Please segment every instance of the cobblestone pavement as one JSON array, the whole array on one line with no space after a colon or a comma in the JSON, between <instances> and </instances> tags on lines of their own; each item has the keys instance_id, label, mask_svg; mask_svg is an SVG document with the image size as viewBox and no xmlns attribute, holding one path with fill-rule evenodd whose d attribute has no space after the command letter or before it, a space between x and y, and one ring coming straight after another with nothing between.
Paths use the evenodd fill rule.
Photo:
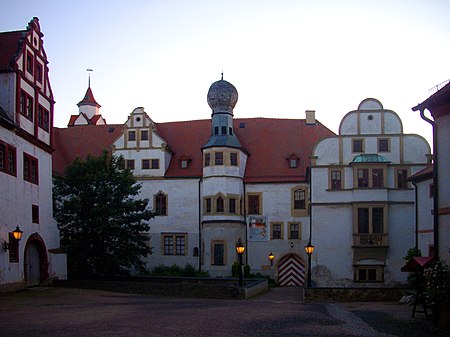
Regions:
<instances>
[{"instance_id":1,"label":"cobblestone pavement","mask_svg":"<svg viewBox=\"0 0 450 337\"><path fill-rule=\"evenodd\" d=\"M299 292L294 289L276 288L251 300L222 300L175 298L64 288L54 288L48 287L13 293L0 295L0 337L28 336L39 336L200 336L204 337L233 336L359 336L387 337L394 336L428 336L427 330L422 330L428 322L424 319L411 321L410 308L393 303L309 303L301 302ZM396 325L406 323L424 323L418 330L411 326L405 330L399 329ZM433 336L447 336L438 334Z\"/></svg>"}]
</instances>

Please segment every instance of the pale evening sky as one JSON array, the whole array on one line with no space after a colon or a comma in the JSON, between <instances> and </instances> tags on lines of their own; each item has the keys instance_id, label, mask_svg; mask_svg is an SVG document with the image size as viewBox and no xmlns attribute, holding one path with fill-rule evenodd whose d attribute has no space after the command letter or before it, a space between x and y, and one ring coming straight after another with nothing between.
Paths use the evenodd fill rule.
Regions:
<instances>
[{"instance_id":1,"label":"pale evening sky","mask_svg":"<svg viewBox=\"0 0 450 337\"><path fill-rule=\"evenodd\" d=\"M40 0L0 0L0 31L23 30L34 15L39 18L44 37L44 47L49 59L50 79L55 99L55 127L66 127L70 115L78 113L77 103L82 99L88 84L87 68L92 68L91 87L98 103L102 105L100 111L109 124L124 123L133 109L141 105L155 122L209 119L211 114L205 98L209 87L224 71L224 78L238 88L239 100L234 111L234 117L304 118L304 110L316 110L316 118L337 134L340 121L347 112L354 110L363 99L373 97L381 101L385 109L394 110L402 119L405 133L417 133L427 138L431 146L431 127L410 109L428 97L432 87L450 78L450 0L392 0L388 1L300 0L259 1L173 0L82 0L74 1Z\"/></svg>"}]
</instances>

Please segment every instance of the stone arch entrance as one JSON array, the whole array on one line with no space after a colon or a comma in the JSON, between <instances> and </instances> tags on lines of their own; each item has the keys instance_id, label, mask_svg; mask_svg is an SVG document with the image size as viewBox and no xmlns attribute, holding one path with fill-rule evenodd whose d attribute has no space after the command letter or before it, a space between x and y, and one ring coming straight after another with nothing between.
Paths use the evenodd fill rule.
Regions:
<instances>
[{"instance_id":1,"label":"stone arch entrance","mask_svg":"<svg viewBox=\"0 0 450 337\"><path fill-rule=\"evenodd\" d=\"M41 284L46 282L48 278L48 257L47 252L44 241L39 234L33 233L28 239L25 246L24 257L24 262L25 282L28 287L37 286Z\"/></svg>"},{"instance_id":2,"label":"stone arch entrance","mask_svg":"<svg viewBox=\"0 0 450 337\"><path fill-rule=\"evenodd\" d=\"M278 282L280 286L303 286L305 283L305 264L300 256L293 254L288 254L281 258L278 264Z\"/></svg>"}]
</instances>

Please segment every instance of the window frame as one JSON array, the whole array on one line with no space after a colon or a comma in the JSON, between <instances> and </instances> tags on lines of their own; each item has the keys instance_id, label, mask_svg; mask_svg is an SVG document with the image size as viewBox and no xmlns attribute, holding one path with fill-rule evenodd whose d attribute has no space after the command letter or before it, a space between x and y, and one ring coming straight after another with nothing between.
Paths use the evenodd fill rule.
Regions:
<instances>
[{"instance_id":1,"label":"window frame","mask_svg":"<svg viewBox=\"0 0 450 337\"><path fill-rule=\"evenodd\" d=\"M149 131L147 130L140 130L140 140L143 141L148 141L149 139Z\"/></svg>"},{"instance_id":2,"label":"window frame","mask_svg":"<svg viewBox=\"0 0 450 337\"><path fill-rule=\"evenodd\" d=\"M353 138L352 141L352 152L355 153L364 153L365 144L364 139L365 138Z\"/></svg>"},{"instance_id":3,"label":"window frame","mask_svg":"<svg viewBox=\"0 0 450 337\"><path fill-rule=\"evenodd\" d=\"M154 170L158 170L160 167L159 163L159 159L150 159L150 169Z\"/></svg>"},{"instance_id":4,"label":"window frame","mask_svg":"<svg viewBox=\"0 0 450 337\"><path fill-rule=\"evenodd\" d=\"M384 266L376 265L366 266L368 265L360 265L362 266L357 265L359 266L354 266L354 282L357 283L384 283ZM363 275L364 273L364 277L360 277Z\"/></svg>"},{"instance_id":5,"label":"window frame","mask_svg":"<svg viewBox=\"0 0 450 337\"><path fill-rule=\"evenodd\" d=\"M372 166L360 165L355 165L353 169L354 169L354 188L359 189L383 189L387 188L387 166L377 165ZM375 173L374 175L375 170L382 170L382 175L380 179L382 183L380 187L374 183L378 180L375 180ZM360 177L360 172L367 172L367 176ZM362 182L366 182L366 184L362 184Z\"/></svg>"},{"instance_id":6,"label":"window frame","mask_svg":"<svg viewBox=\"0 0 450 337\"><path fill-rule=\"evenodd\" d=\"M342 169L329 168L329 189L335 191L344 189L344 170ZM333 173L339 173L339 179L334 179L333 177ZM336 182L339 182L339 186L337 186Z\"/></svg>"},{"instance_id":7,"label":"window frame","mask_svg":"<svg viewBox=\"0 0 450 337\"><path fill-rule=\"evenodd\" d=\"M211 157L210 153L205 153L204 158L204 167L207 167L211 165Z\"/></svg>"},{"instance_id":8,"label":"window frame","mask_svg":"<svg viewBox=\"0 0 450 337\"><path fill-rule=\"evenodd\" d=\"M34 204L32 204L32 223L37 224L39 224L40 217L39 214L39 206Z\"/></svg>"},{"instance_id":9,"label":"window frame","mask_svg":"<svg viewBox=\"0 0 450 337\"><path fill-rule=\"evenodd\" d=\"M211 243L211 265L218 266L225 266L227 263L227 248L226 241L222 240L212 240ZM222 260L219 264L218 262L216 254L216 246L220 246L223 248L222 253Z\"/></svg>"},{"instance_id":10,"label":"window frame","mask_svg":"<svg viewBox=\"0 0 450 337\"><path fill-rule=\"evenodd\" d=\"M42 64L38 61L35 62L35 66L36 76L35 74L36 81L42 84L43 80L43 68Z\"/></svg>"},{"instance_id":11,"label":"window frame","mask_svg":"<svg viewBox=\"0 0 450 337\"><path fill-rule=\"evenodd\" d=\"M136 131L134 130L128 130L127 135L128 135L127 140L130 141L136 141Z\"/></svg>"},{"instance_id":12,"label":"window frame","mask_svg":"<svg viewBox=\"0 0 450 337\"><path fill-rule=\"evenodd\" d=\"M133 159L127 159L123 162L125 162L125 166L126 168L131 170L135 170L135 160Z\"/></svg>"},{"instance_id":13,"label":"window frame","mask_svg":"<svg viewBox=\"0 0 450 337\"><path fill-rule=\"evenodd\" d=\"M141 168L142 170L146 170L150 169L150 159L142 159L141 162Z\"/></svg>"},{"instance_id":14,"label":"window frame","mask_svg":"<svg viewBox=\"0 0 450 337\"><path fill-rule=\"evenodd\" d=\"M188 233L161 233L161 255L166 256L186 256L188 253Z\"/></svg>"},{"instance_id":15,"label":"window frame","mask_svg":"<svg viewBox=\"0 0 450 337\"><path fill-rule=\"evenodd\" d=\"M390 138L378 138L377 141L377 146L378 152L390 152L391 146L390 142Z\"/></svg>"},{"instance_id":16,"label":"window frame","mask_svg":"<svg viewBox=\"0 0 450 337\"><path fill-rule=\"evenodd\" d=\"M236 152L230 152L230 165L233 166L238 166L238 153Z\"/></svg>"},{"instance_id":17,"label":"window frame","mask_svg":"<svg viewBox=\"0 0 450 337\"><path fill-rule=\"evenodd\" d=\"M168 195L164 193L160 191L154 195L154 210L158 217L159 216L167 216L168 214Z\"/></svg>"},{"instance_id":18,"label":"window frame","mask_svg":"<svg viewBox=\"0 0 450 337\"><path fill-rule=\"evenodd\" d=\"M38 126L42 129L48 132L49 130L49 111L44 107L40 104L38 106Z\"/></svg>"},{"instance_id":19,"label":"window frame","mask_svg":"<svg viewBox=\"0 0 450 337\"><path fill-rule=\"evenodd\" d=\"M223 152L215 152L214 155L214 165L217 166L223 166L224 164L224 159Z\"/></svg>"},{"instance_id":20,"label":"window frame","mask_svg":"<svg viewBox=\"0 0 450 337\"><path fill-rule=\"evenodd\" d=\"M34 62L34 58L33 54L29 51L27 49L26 56L26 70L29 74L33 75L34 73L34 66L35 66Z\"/></svg>"},{"instance_id":21,"label":"window frame","mask_svg":"<svg viewBox=\"0 0 450 337\"><path fill-rule=\"evenodd\" d=\"M403 168L396 168L395 171L395 187L398 189L405 189L409 188L409 184L408 180L409 172L408 168L407 168L401 167ZM401 178L400 179L399 175L402 171L403 173L403 177Z\"/></svg>"},{"instance_id":22,"label":"window frame","mask_svg":"<svg viewBox=\"0 0 450 337\"><path fill-rule=\"evenodd\" d=\"M19 113L26 118L31 121L33 121L34 111L34 98L24 90L22 89L20 90L19 109Z\"/></svg>"},{"instance_id":23,"label":"window frame","mask_svg":"<svg viewBox=\"0 0 450 337\"><path fill-rule=\"evenodd\" d=\"M11 145L0 140L0 145L3 149L0 153L0 162L2 163L3 167L0 166L0 171L15 177L17 176L17 152L16 148Z\"/></svg>"},{"instance_id":24,"label":"window frame","mask_svg":"<svg viewBox=\"0 0 450 337\"><path fill-rule=\"evenodd\" d=\"M302 238L302 223L300 222L289 222L288 225L288 239L291 240L301 240ZM297 226L297 231L293 231L293 227L296 226ZM297 232L297 236L293 235L294 232Z\"/></svg>"},{"instance_id":25,"label":"window frame","mask_svg":"<svg viewBox=\"0 0 450 337\"><path fill-rule=\"evenodd\" d=\"M39 185L39 163L38 159L24 152L23 155L23 180L34 184Z\"/></svg>"},{"instance_id":26,"label":"window frame","mask_svg":"<svg viewBox=\"0 0 450 337\"><path fill-rule=\"evenodd\" d=\"M262 193L247 193L247 199L246 197L247 205L247 211L248 215L262 215Z\"/></svg>"},{"instance_id":27,"label":"window frame","mask_svg":"<svg viewBox=\"0 0 450 337\"><path fill-rule=\"evenodd\" d=\"M284 224L283 222L279 222L275 221L270 223L270 239L273 240L283 240L284 238ZM276 236L275 233L278 233ZM279 229L278 231L278 227L279 225Z\"/></svg>"}]
</instances>

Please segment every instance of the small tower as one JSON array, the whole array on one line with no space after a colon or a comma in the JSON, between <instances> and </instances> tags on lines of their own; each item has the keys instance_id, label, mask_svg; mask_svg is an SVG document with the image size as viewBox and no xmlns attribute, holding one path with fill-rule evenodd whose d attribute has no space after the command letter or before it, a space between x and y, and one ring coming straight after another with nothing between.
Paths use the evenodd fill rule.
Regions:
<instances>
[{"instance_id":1,"label":"small tower","mask_svg":"<svg viewBox=\"0 0 450 337\"><path fill-rule=\"evenodd\" d=\"M68 124L69 127L73 126L82 125L103 125L107 124L105 119L102 116L99 111L101 105L97 103L94 97L92 90L90 86L90 78L88 88L83 99L76 105L79 107L79 111L78 115L72 115Z\"/></svg>"},{"instance_id":2,"label":"small tower","mask_svg":"<svg viewBox=\"0 0 450 337\"><path fill-rule=\"evenodd\" d=\"M210 87L207 96L208 104L212 110L212 133L210 138L203 148L215 147L220 146L226 147L241 148L241 144L240 143L234 134L233 125L233 110L238 100L238 93L235 87L230 83L224 80L223 81L223 74L221 80L214 82Z\"/></svg>"}]
</instances>

